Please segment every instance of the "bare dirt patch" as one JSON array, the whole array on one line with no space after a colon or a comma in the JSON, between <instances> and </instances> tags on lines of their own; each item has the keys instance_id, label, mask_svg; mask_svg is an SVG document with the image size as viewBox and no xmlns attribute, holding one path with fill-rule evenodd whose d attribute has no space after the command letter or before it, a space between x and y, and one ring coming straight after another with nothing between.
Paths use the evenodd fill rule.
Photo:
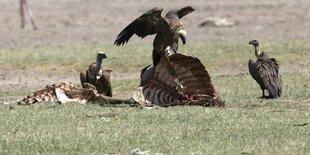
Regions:
<instances>
[{"instance_id":1,"label":"bare dirt patch","mask_svg":"<svg viewBox=\"0 0 310 155\"><path fill-rule=\"evenodd\" d=\"M164 7L164 15L169 9L173 9L189 5L191 5L197 10L182 20L188 32L188 43L195 41L247 41L252 38L284 40L287 39L307 39L310 35L310 1L306 0L293 1L291 0L279 0L275 1L265 0L258 1L248 0L249 1L239 0L230 1L224 0L197 0L193 1L179 0L174 2L161 0L156 1L136 0L129 0L125 1L121 0L107 1L87 0L46 0L43 2L40 0L29 0L39 30L33 31L29 22L25 30L20 30L20 20L18 12L18 1L2 0L0 3L1 7L0 14L0 35L6 37L0 37L0 47L9 48L16 48L46 46L53 46L77 44L85 44L100 43L113 44L116 35L130 22L144 12L156 6ZM199 25L209 17L221 17L238 22L236 26L224 28L204 27L199 28ZM143 42L151 43L153 37L148 37ZM141 42L138 37L133 37L132 43L136 41Z\"/></svg>"}]
</instances>

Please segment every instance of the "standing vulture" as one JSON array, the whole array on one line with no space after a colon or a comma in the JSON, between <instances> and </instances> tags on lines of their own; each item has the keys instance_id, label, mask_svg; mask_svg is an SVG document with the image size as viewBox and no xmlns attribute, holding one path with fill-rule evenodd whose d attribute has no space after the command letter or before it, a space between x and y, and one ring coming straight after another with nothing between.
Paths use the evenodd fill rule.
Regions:
<instances>
[{"instance_id":1,"label":"standing vulture","mask_svg":"<svg viewBox=\"0 0 310 155\"><path fill-rule=\"evenodd\" d=\"M101 51L97 53L96 63L91 63L93 64L89 65L88 70L86 70L86 73L82 72L80 74L81 85L85 88L85 83L88 83L96 87L97 90L99 94L101 94L112 97L112 93L111 84L110 73L113 71L110 69L105 68L103 69L101 68L102 60L105 58L107 58L104 52Z\"/></svg>"},{"instance_id":2,"label":"standing vulture","mask_svg":"<svg viewBox=\"0 0 310 155\"><path fill-rule=\"evenodd\" d=\"M191 6L187 6L178 10L173 10L168 12L165 17L161 17L161 13L164 9L156 7L146 12L136 19L125 28L120 33L117 37L114 43L116 45L122 45L128 42L131 37L135 34L140 37L143 38L149 35L156 34L153 44L153 54L152 52L153 65L156 66L160 61L163 56L167 58L164 53L166 48L170 46L175 53L178 48L178 41L180 37L184 45L186 42L186 32L184 29L183 24L179 21L182 17L194 11L195 10Z\"/></svg>"},{"instance_id":3,"label":"standing vulture","mask_svg":"<svg viewBox=\"0 0 310 155\"><path fill-rule=\"evenodd\" d=\"M276 98L281 96L282 90L282 82L280 73L279 69L279 65L275 58L269 58L265 53L260 51L259 42L258 40L252 40L248 43L251 44L255 47L255 54L257 58L256 62L252 61L254 60L249 60L248 65L250 74L257 82L259 84L263 94L261 98ZM265 96L265 89L267 89L269 96Z\"/></svg>"}]
</instances>

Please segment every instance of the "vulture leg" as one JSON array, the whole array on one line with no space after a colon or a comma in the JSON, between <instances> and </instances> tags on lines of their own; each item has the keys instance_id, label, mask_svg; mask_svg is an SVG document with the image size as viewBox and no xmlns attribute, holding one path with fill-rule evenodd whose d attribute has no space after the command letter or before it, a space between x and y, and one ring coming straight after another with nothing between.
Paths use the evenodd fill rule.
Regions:
<instances>
[{"instance_id":1,"label":"vulture leg","mask_svg":"<svg viewBox=\"0 0 310 155\"><path fill-rule=\"evenodd\" d=\"M260 98L265 99L274 98L270 95L266 96L265 93L265 89L261 89L263 94L264 95Z\"/></svg>"},{"instance_id":2,"label":"vulture leg","mask_svg":"<svg viewBox=\"0 0 310 155\"><path fill-rule=\"evenodd\" d=\"M264 89L260 89L262 90L262 94L263 94L261 98L266 98Z\"/></svg>"}]
</instances>

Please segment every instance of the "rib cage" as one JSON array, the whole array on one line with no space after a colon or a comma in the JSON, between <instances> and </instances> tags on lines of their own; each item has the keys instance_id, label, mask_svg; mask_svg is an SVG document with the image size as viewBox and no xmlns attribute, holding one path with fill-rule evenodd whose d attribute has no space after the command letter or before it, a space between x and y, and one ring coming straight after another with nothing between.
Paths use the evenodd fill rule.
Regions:
<instances>
[{"instance_id":1,"label":"rib cage","mask_svg":"<svg viewBox=\"0 0 310 155\"><path fill-rule=\"evenodd\" d=\"M95 98L97 93L96 89L88 85L88 87L84 89L81 89L76 87L71 83L62 83L58 85L55 84L51 85L47 85L44 89L37 91L32 94L27 96L21 100L17 101L17 104L22 105L27 105L34 104L40 102L56 102L65 103L72 102L81 103L85 103L88 101L94 101Z\"/></svg>"},{"instance_id":2,"label":"rib cage","mask_svg":"<svg viewBox=\"0 0 310 155\"><path fill-rule=\"evenodd\" d=\"M169 73L164 65L162 60L156 67L155 70L155 75L146 85L142 86L142 92L145 100L155 105L163 106L182 105L192 105L215 106L224 106L224 104L219 98L211 82L210 76L205 68L199 59L193 57L180 54L175 54L169 57L171 66L176 71L176 75L183 87L184 88L179 88L175 82L173 77Z\"/></svg>"}]
</instances>

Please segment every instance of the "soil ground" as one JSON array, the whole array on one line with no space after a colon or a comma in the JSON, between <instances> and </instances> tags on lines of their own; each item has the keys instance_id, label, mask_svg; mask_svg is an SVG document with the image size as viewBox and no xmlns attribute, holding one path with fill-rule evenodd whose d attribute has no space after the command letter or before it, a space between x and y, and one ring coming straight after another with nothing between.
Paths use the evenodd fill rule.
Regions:
<instances>
[{"instance_id":1,"label":"soil ground","mask_svg":"<svg viewBox=\"0 0 310 155\"><path fill-rule=\"evenodd\" d=\"M189 5L193 6L196 10L191 14L185 17L182 21L188 33L188 43L195 42L228 41L246 42L251 39L256 38L264 40L301 40L310 38L310 0L278 0L276 1L264 0L257 1L253 0L207 0L201 0L189 1L183 0L171 1L159 0L155 1L139 0L116 0L112 1L102 0L43 0L29 0L30 5L37 25L39 30L34 31L28 21L25 29L20 29L20 19L18 11L19 7L18 0L2 0L0 3L1 8L0 13L0 48L10 49L21 48L53 47L69 45L94 44L113 44L116 35L128 24L144 12L156 6L164 7L163 15L170 9L178 8ZM1 68L0 77L0 85L1 89L31 89L42 88L43 85L54 83L56 81L69 81L78 83L78 74L74 73L62 74L60 75L53 72L42 72L21 69L13 70ZM198 27L201 23L211 17L221 17L238 23L233 27L218 28L208 26L202 27ZM113 73L113 78L117 79L137 77L140 73L130 73L130 76L119 73ZM137 37L133 37L129 42L138 43L152 43L153 36L141 40ZM302 64L289 64L285 67L310 68L309 61ZM232 65L223 67L223 75L232 73ZM244 72L247 70L245 66L241 66L239 72ZM129 92L124 96L130 96L131 92Z\"/></svg>"}]
</instances>

